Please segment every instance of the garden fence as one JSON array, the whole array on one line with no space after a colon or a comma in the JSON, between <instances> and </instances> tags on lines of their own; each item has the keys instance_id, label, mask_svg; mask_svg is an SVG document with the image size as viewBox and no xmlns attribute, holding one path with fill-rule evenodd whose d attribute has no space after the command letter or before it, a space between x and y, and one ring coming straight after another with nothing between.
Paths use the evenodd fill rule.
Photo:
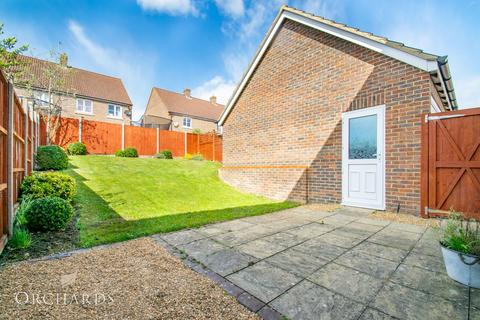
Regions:
<instances>
[{"instance_id":1,"label":"garden fence","mask_svg":"<svg viewBox=\"0 0 480 320\"><path fill-rule=\"evenodd\" d=\"M139 155L150 156L167 149L171 151L174 157L182 157L188 154L200 154L207 160L218 161L222 161L222 138L213 132L204 134L200 134L161 130L157 128L149 128L87 120L83 118L67 118L61 117L59 127L56 132L53 143L65 147L70 143L80 141L86 145L88 153L93 154L113 154L118 150L128 147L133 147L137 149ZM46 143L46 137L45 124L42 120L41 141L42 145Z\"/></svg>"},{"instance_id":2,"label":"garden fence","mask_svg":"<svg viewBox=\"0 0 480 320\"><path fill-rule=\"evenodd\" d=\"M26 103L22 103L15 94L12 83L9 82L3 72L0 69L0 252L2 251L9 236L11 236L13 231L13 224L15 211L14 208L18 198L20 185L24 177L32 172L35 152L36 148L39 143L39 119L38 115L29 108Z\"/></svg>"}]
</instances>

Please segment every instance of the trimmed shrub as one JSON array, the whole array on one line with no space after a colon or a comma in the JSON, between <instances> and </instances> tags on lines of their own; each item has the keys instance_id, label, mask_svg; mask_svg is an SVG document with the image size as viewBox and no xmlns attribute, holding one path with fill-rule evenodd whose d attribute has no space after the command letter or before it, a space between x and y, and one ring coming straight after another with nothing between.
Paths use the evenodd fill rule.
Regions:
<instances>
[{"instance_id":1,"label":"trimmed shrub","mask_svg":"<svg viewBox=\"0 0 480 320\"><path fill-rule=\"evenodd\" d=\"M86 145L80 142L76 142L68 145L67 149L67 153L70 155L85 155L87 154L87 150Z\"/></svg>"},{"instance_id":2,"label":"trimmed shrub","mask_svg":"<svg viewBox=\"0 0 480 320\"><path fill-rule=\"evenodd\" d=\"M71 177L65 174L56 172L45 172L43 173L35 173L25 178L21 186L21 192L22 198L28 197L32 199L35 199L52 196L56 196L68 201L72 200L76 193L76 189L75 180Z\"/></svg>"},{"instance_id":3,"label":"trimmed shrub","mask_svg":"<svg viewBox=\"0 0 480 320\"><path fill-rule=\"evenodd\" d=\"M124 150L118 150L116 151L115 152L115 156L118 157L125 157L125 155Z\"/></svg>"},{"instance_id":4,"label":"trimmed shrub","mask_svg":"<svg viewBox=\"0 0 480 320\"><path fill-rule=\"evenodd\" d=\"M128 147L123 150L118 150L115 152L115 156L118 157L138 157L138 153L136 149L132 147Z\"/></svg>"},{"instance_id":5,"label":"trimmed shrub","mask_svg":"<svg viewBox=\"0 0 480 320\"><path fill-rule=\"evenodd\" d=\"M73 215L73 207L66 201L58 197L47 197L34 200L25 213L28 229L34 231L56 231L64 229L67 223L69 222Z\"/></svg>"},{"instance_id":6,"label":"trimmed shrub","mask_svg":"<svg viewBox=\"0 0 480 320\"><path fill-rule=\"evenodd\" d=\"M49 146L39 146L37 149L37 153L35 159L35 163L38 170L62 170L68 168L68 157L64 150L60 147L56 145L51 145Z\"/></svg>"},{"instance_id":7,"label":"trimmed shrub","mask_svg":"<svg viewBox=\"0 0 480 320\"><path fill-rule=\"evenodd\" d=\"M171 151L167 149L164 150L159 153L162 153L164 155L164 159L173 159L173 155Z\"/></svg>"},{"instance_id":8,"label":"trimmed shrub","mask_svg":"<svg viewBox=\"0 0 480 320\"><path fill-rule=\"evenodd\" d=\"M165 155L164 154L160 152L160 153L155 154L155 155L154 157L158 159L166 159Z\"/></svg>"}]
</instances>

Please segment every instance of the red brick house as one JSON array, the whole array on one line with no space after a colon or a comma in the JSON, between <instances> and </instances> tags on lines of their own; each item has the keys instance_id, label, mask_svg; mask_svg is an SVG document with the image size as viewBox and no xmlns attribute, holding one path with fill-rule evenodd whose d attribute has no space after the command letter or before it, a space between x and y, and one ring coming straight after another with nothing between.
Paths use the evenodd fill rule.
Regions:
<instances>
[{"instance_id":1,"label":"red brick house","mask_svg":"<svg viewBox=\"0 0 480 320\"><path fill-rule=\"evenodd\" d=\"M280 11L221 116L219 122L223 127L223 167L220 172L222 179L235 187L272 198L314 202L332 202L361 207L416 213L420 211L420 170L421 114L432 111L452 110L457 108L454 90L446 58L424 52L384 38L285 6Z\"/></svg>"}]
</instances>

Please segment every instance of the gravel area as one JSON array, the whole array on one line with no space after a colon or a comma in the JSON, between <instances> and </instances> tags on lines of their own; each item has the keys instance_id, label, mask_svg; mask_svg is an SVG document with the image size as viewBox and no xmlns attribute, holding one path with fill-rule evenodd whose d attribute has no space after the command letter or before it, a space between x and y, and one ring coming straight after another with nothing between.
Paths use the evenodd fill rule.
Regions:
<instances>
[{"instance_id":1,"label":"gravel area","mask_svg":"<svg viewBox=\"0 0 480 320\"><path fill-rule=\"evenodd\" d=\"M432 227L435 227L439 225L439 220L431 218L432 219L425 219L421 217L408 214L396 213L385 211L375 211L368 216L372 218L381 220L399 222L402 223Z\"/></svg>"},{"instance_id":2,"label":"gravel area","mask_svg":"<svg viewBox=\"0 0 480 320\"><path fill-rule=\"evenodd\" d=\"M198 274L187 267L178 259L172 256L151 238L142 238L107 247L94 249L59 259L21 262L8 265L0 270L0 319L171 319L258 319L255 315L246 309L207 278Z\"/></svg>"}]
</instances>

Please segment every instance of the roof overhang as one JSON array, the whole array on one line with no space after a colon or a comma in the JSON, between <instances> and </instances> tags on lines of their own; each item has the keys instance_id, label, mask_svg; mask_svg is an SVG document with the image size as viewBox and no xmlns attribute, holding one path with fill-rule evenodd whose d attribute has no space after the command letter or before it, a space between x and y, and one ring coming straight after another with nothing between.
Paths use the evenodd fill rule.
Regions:
<instances>
[{"instance_id":1,"label":"roof overhang","mask_svg":"<svg viewBox=\"0 0 480 320\"><path fill-rule=\"evenodd\" d=\"M219 124L223 125L231 110L260 61L279 30L283 22L287 19L291 20L337 37L385 55L428 72L433 76L439 74L440 86L435 85L438 91L440 87L447 93L450 86L451 94L443 94L445 99L441 95L442 99L447 105L446 107L451 110L456 109L455 96L448 66L440 61L443 57L436 59L425 59L416 55L395 48L382 43L319 21L314 19L311 15L301 13L284 5L280 10L249 65L241 80L234 91L219 119ZM451 83L446 83L448 78Z\"/></svg>"}]
</instances>

